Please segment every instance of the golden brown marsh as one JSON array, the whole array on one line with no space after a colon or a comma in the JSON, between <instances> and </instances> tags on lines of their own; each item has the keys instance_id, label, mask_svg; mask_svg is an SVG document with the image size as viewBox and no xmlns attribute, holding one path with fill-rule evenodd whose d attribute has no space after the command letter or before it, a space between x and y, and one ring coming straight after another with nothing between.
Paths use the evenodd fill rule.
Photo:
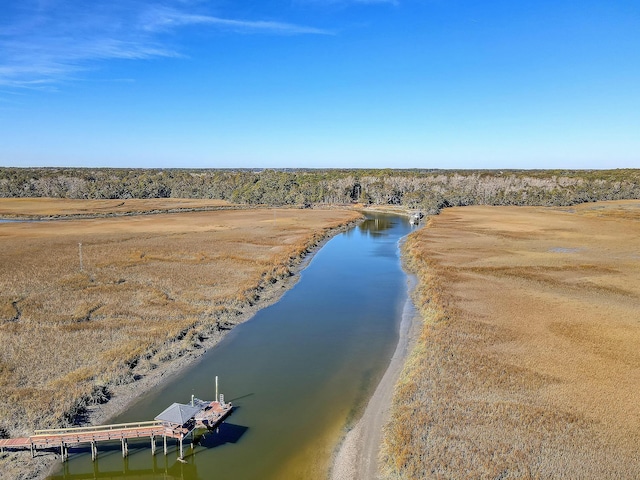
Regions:
<instances>
[{"instance_id":1,"label":"golden brown marsh","mask_svg":"<svg viewBox=\"0 0 640 480\"><path fill-rule=\"evenodd\" d=\"M393 418L385 433L384 465L387 478L639 478L640 404L637 400L640 381L640 201L623 201L586 204L568 208L508 207L470 207L447 209L408 239L405 249L409 264L421 281L415 298L425 319L423 332L398 385L393 410Z\"/></svg>"}]
</instances>

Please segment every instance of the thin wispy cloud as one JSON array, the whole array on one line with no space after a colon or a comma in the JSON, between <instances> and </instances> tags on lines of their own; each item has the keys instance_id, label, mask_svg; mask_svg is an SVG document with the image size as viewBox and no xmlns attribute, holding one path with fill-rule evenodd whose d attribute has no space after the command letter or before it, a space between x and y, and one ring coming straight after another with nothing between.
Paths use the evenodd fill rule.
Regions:
<instances>
[{"instance_id":1,"label":"thin wispy cloud","mask_svg":"<svg viewBox=\"0 0 640 480\"><path fill-rule=\"evenodd\" d=\"M332 34L332 32L322 29L281 22L269 21L252 21L222 18L214 16L191 14L168 8L156 8L147 12L143 26L145 31L161 31L191 25L209 25L239 33L265 33L291 35L304 34L319 34L323 35Z\"/></svg>"},{"instance_id":2,"label":"thin wispy cloud","mask_svg":"<svg viewBox=\"0 0 640 480\"><path fill-rule=\"evenodd\" d=\"M400 4L400 0L296 0L296 3L300 4L319 5L317 6L325 5L330 6L328 5L336 6L336 5L345 7L351 5L384 5L384 4L396 6Z\"/></svg>"},{"instance_id":3,"label":"thin wispy cloud","mask_svg":"<svg viewBox=\"0 0 640 480\"><path fill-rule=\"evenodd\" d=\"M326 30L284 22L225 18L193 11L195 2L180 0L165 0L161 3L151 3L139 0L118 0L99 2L48 0L24 0L7 8L0 20L0 86L15 88L43 88L73 79L84 71L99 68L101 61L116 59L136 60L165 57L177 57L183 54L174 34L180 29L199 26L235 33L280 35L331 34Z\"/></svg>"}]
</instances>

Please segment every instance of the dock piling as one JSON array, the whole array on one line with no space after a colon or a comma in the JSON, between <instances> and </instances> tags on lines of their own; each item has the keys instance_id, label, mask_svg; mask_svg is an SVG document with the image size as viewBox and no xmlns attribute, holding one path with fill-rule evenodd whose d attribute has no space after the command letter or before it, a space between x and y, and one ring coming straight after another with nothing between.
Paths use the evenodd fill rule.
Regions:
<instances>
[{"instance_id":1,"label":"dock piling","mask_svg":"<svg viewBox=\"0 0 640 480\"><path fill-rule=\"evenodd\" d=\"M67 461L68 459L68 447L63 441L60 446L61 454L61 462L63 463Z\"/></svg>"}]
</instances>

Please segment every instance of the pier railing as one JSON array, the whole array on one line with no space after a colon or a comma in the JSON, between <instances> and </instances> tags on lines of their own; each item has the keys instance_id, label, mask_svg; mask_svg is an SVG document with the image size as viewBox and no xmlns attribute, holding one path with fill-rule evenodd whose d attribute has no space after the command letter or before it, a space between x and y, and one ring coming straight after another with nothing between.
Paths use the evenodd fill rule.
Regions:
<instances>
[{"instance_id":1,"label":"pier railing","mask_svg":"<svg viewBox=\"0 0 640 480\"><path fill-rule=\"evenodd\" d=\"M163 422L155 420L151 421L138 422L115 424L100 426L74 427L39 430L35 430L32 437L57 435L72 434L86 432L100 432L114 430L118 430L142 428L162 426Z\"/></svg>"}]
</instances>

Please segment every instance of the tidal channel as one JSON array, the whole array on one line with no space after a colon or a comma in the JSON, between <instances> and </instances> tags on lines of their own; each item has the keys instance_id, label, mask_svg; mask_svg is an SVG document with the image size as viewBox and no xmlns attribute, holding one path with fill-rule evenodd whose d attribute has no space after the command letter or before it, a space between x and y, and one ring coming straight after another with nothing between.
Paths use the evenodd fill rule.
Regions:
<instances>
[{"instance_id":1,"label":"tidal channel","mask_svg":"<svg viewBox=\"0 0 640 480\"><path fill-rule=\"evenodd\" d=\"M358 226L333 238L313 256L296 285L276 303L260 311L250 320L234 328L222 341L174 379L146 393L122 415L112 419L109 424L150 420L174 402L189 403L192 394L201 399L212 400L215 395L214 377L220 378L220 391L236 408L217 431L205 433L193 449L186 445L184 463L179 460L175 441L170 441L168 456L164 455L161 446L152 457L148 438L129 442L129 456L123 460L119 443L98 445L98 459L93 463L88 449L71 449L69 459L50 480L102 478L207 480L212 479L325 479L338 442L360 416L387 367L396 347L402 313L407 297L407 278L400 265L399 242L411 229L407 218L388 215L372 215Z\"/></svg>"}]
</instances>

